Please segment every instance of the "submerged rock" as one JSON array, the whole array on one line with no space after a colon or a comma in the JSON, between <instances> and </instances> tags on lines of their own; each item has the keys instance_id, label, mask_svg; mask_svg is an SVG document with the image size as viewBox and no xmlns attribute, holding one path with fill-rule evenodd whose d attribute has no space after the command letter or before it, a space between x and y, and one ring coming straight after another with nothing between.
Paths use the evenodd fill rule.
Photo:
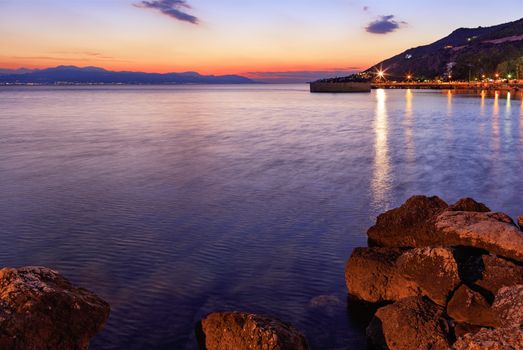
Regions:
<instances>
[{"instance_id":1,"label":"submerged rock","mask_svg":"<svg viewBox=\"0 0 523 350\"><path fill-rule=\"evenodd\" d=\"M214 350L246 349L255 350L303 350L308 349L307 343L305 338L300 332L290 325L274 318L259 315L240 312L218 312L207 315L201 322L198 336L201 349Z\"/></svg>"},{"instance_id":2,"label":"submerged rock","mask_svg":"<svg viewBox=\"0 0 523 350\"><path fill-rule=\"evenodd\" d=\"M449 328L447 322L443 317L444 309L426 298L420 297L409 297L401 300L381 308L377 312L367 328L367 335L370 341L377 349L394 350L408 350L415 349L446 350L450 348L450 339Z\"/></svg>"},{"instance_id":3,"label":"submerged rock","mask_svg":"<svg viewBox=\"0 0 523 350\"><path fill-rule=\"evenodd\" d=\"M398 259L403 253L401 249L395 248L373 247L371 248L356 248L353 252L347 263L345 271L345 279L349 294L358 299L373 303L378 303L386 301L394 301L406 297L418 295L419 291L416 284L405 279L398 272L396 263Z\"/></svg>"},{"instance_id":4,"label":"submerged rock","mask_svg":"<svg viewBox=\"0 0 523 350\"><path fill-rule=\"evenodd\" d=\"M461 285L456 291L447 305L447 313L454 321L471 325L486 326L490 326L495 327L499 325L497 318L490 305L483 295L471 289L465 285Z\"/></svg>"},{"instance_id":5,"label":"submerged rock","mask_svg":"<svg viewBox=\"0 0 523 350\"><path fill-rule=\"evenodd\" d=\"M90 340L97 332L101 330L109 315L110 309L108 304L91 292L84 289L73 287L69 281L53 270L42 267L25 267L17 269L5 268L0 270L0 349L38 350L43 349L63 350L78 349L87 349Z\"/></svg>"},{"instance_id":6,"label":"submerged rock","mask_svg":"<svg viewBox=\"0 0 523 350\"><path fill-rule=\"evenodd\" d=\"M456 350L523 350L523 331L519 329L502 328L492 329L482 328L479 332L467 334L459 338L454 344L453 349Z\"/></svg>"}]
</instances>

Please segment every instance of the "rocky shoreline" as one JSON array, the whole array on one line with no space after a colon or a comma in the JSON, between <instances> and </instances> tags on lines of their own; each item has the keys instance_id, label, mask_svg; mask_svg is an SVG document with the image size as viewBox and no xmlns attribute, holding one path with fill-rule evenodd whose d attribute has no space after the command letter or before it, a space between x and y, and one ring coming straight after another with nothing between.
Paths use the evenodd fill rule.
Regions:
<instances>
[{"instance_id":1,"label":"rocky shoreline","mask_svg":"<svg viewBox=\"0 0 523 350\"><path fill-rule=\"evenodd\" d=\"M354 249L345 267L345 279L351 304L355 303L372 309L374 313L366 329L369 347L374 349L397 350L423 349L430 350L523 350L523 215L515 222L506 214L492 211L485 205L467 197L450 206L438 197L414 196L401 206L378 216L376 224L367 231L369 246ZM0 349L64 350L73 349L88 349L90 339L102 329L109 316L110 308L108 304L90 291L75 287L56 271L42 267L25 267L16 269L6 268L0 270ZM208 313L195 327L200 349L216 350L239 349L268 350L308 350L306 337L293 326L269 316L232 311Z\"/></svg>"},{"instance_id":2,"label":"rocky shoreline","mask_svg":"<svg viewBox=\"0 0 523 350\"><path fill-rule=\"evenodd\" d=\"M422 349L433 350L445 349L466 350L523 350L523 216L519 216L517 225L507 214L492 211L485 205L467 197L450 206L439 197L414 196L400 207L380 215L375 225L368 230L369 246L354 249L346 265L345 278L350 298L356 302L371 306L376 310L366 330L369 346L375 349L398 350ZM292 326L271 317L236 312L210 313L201 321L197 329L200 348L211 350L240 349L307 349L305 337Z\"/></svg>"}]
</instances>

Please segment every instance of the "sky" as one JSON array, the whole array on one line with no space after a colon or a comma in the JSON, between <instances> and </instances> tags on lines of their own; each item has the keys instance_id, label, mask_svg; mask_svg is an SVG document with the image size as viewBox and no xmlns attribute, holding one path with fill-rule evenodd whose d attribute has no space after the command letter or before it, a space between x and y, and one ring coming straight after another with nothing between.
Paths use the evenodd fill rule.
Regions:
<instances>
[{"instance_id":1,"label":"sky","mask_svg":"<svg viewBox=\"0 0 523 350\"><path fill-rule=\"evenodd\" d=\"M461 27L489 26L519 19L523 13L523 0L472 1L466 0L410 1L404 0L257 0L0 0L0 67L8 69L21 68L42 68L60 65L95 66L113 70L160 72L196 71L203 74L240 74L261 80L309 80L324 75L332 76L365 69L382 60L412 47L430 43Z\"/></svg>"}]
</instances>

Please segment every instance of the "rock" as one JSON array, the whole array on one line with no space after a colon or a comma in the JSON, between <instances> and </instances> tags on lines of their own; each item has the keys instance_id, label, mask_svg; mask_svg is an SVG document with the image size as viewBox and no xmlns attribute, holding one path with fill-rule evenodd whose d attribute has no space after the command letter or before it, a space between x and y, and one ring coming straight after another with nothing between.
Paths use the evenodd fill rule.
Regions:
<instances>
[{"instance_id":1,"label":"rock","mask_svg":"<svg viewBox=\"0 0 523 350\"><path fill-rule=\"evenodd\" d=\"M308 349L308 345L304 336L292 326L270 317L240 312L222 312L218 313L212 313L208 315L201 321L199 338L200 348L210 350L248 349L253 350L300 350Z\"/></svg>"},{"instance_id":2,"label":"rock","mask_svg":"<svg viewBox=\"0 0 523 350\"><path fill-rule=\"evenodd\" d=\"M419 294L426 296L439 305L445 306L450 295L460 283L458 266L453 254L453 249L439 247L437 248L419 248L408 251L398 258L397 263L398 273L416 285L422 291Z\"/></svg>"},{"instance_id":3,"label":"rock","mask_svg":"<svg viewBox=\"0 0 523 350\"><path fill-rule=\"evenodd\" d=\"M519 328L523 326L523 285L515 285L517 286L503 287L497 292L492 308L500 321L502 326L506 328Z\"/></svg>"},{"instance_id":4,"label":"rock","mask_svg":"<svg viewBox=\"0 0 523 350\"><path fill-rule=\"evenodd\" d=\"M485 204L477 202L474 199L470 198L462 198L457 202L446 209L448 211L456 211L479 212L489 212L491 211Z\"/></svg>"},{"instance_id":5,"label":"rock","mask_svg":"<svg viewBox=\"0 0 523 350\"><path fill-rule=\"evenodd\" d=\"M464 323L455 323L454 330L454 334L456 338L458 338L466 335L467 334L474 334L484 328L476 325L472 325Z\"/></svg>"},{"instance_id":6,"label":"rock","mask_svg":"<svg viewBox=\"0 0 523 350\"><path fill-rule=\"evenodd\" d=\"M512 262L498 257L494 255L482 255L478 269L481 273L481 277L473 282L490 293L492 300L499 289L506 286L511 286L519 284L523 284L523 267L515 264Z\"/></svg>"},{"instance_id":7,"label":"rock","mask_svg":"<svg viewBox=\"0 0 523 350\"><path fill-rule=\"evenodd\" d=\"M373 303L378 303L386 301L394 301L405 297L419 295L419 290L416 284L408 281L397 273L396 262L402 253L402 250L395 248L373 247L371 248L356 248L353 252L347 263L345 271L345 278L347 287L350 295L358 299Z\"/></svg>"},{"instance_id":8,"label":"rock","mask_svg":"<svg viewBox=\"0 0 523 350\"><path fill-rule=\"evenodd\" d=\"M497 318L490 305L483 295L471 289L465 285L461 285L456 291L447 305L447 314L454 320L460 323L466 323L470 325L475 325L491 327L495 327L499 325Z\"/></svg>"},{"instance_id":9,"label":"rock","mask_svg":"<svg viewBox=\"0 0 523 350\"><path fill-rule=\"evenodd\" d=\"M506 328L490 329L483 328L479 332L471 333L459 338L454 344L453 349L458 350L523 350L523 332L519 329L510 329Z\"/></svg>"},{"instance_id":10,"label":"rock","mask_svg":"<svg viewBox=\"0 0 523 350\"><path fill-rule=\"evenodd\" d=\"M389 247L419 247L442 246L465 246L483 249L504 257L523 262L523 234L506 214L487 211L487 207L470 199L464 199L450 207L442 200L437 197L414 196L407 200L401 207L390 210L378 216L377 223L368 230L369 242L373 245ZM468 211L454 211L458 209L465 209Z\"/></svg>"},{"instance_id":11,"label":"rock","mask_svg":"<svg viewBox=\"0 0 523 350\"><path fill-rule=\"evenodd\" d=\"M517 219L518 225L521 228L519 229L523 231L523 215L519 215Z\"/></svg>"},{"instance_id":12,"label":"rock","mask_svg":"<svg viewBox=\"0 0 523 350\"><path fill-rule=\"evenodd\" d=\"M319 296L312 298L309 302L309 307L314 308L336 307L340 306L342 304L340 299L337 296L333 295L319 295Z\"/></svg>"},{"instance_id":13,"label":"rock","mask_svg":"<svg viewBox=\"0 0 523 350\"><path fill-rule=\"evenodd\" d=\"M0 270L0 349L29 349L33 350L48 349L58 350L83 349L88 349L89 341L103 326L108 318L110 309L108 304L94 294L84 289L73 287L70 282L53 270L42 267L25 267L20 269L5 268Z\"/></svg>"},{"instance_id":14,"label":"rock","mask_svg":"<svg viewBox=\"0 0 523 350\"><path fill-rule=\"evenodd\" d=\"M490 212L460 212L446 211L435 217L435 226L442 244L448 246L465 246L483 249L501 256L519 261L523 261L523 234L506 214ZM439 242L436 238L433 243Z\"/></svg>"},{"instance_id":15,"label":"rock","mask_svg":"<svg viewBox=\"0 0 523 350\"><path fill-rule=\"evenodd\" d=\"M443 316L443 308L435 304L426 298L418 297L409 297L401 300L381 308L377 312L367 328L367 335L371 344L378 349L397 350L426 349L437 350L450 348L449 337L449 328L447 323Z\"/></svg>"},{"instance_id":16,"label":"rock","mask_svg":"<svg viewBox=\"0 0 523 350\"><path fill-rule=\"evenodd\" d=\"M378 216L376 224L369 229L367 233L371 244L380 246L393 247L423 247L433 245L435 240L434 235L434 226L432 222L432 218L439 214L449 206L440 197L413 196L406 201L401 207L390 210Z\"/></svg>"}]
</instances>

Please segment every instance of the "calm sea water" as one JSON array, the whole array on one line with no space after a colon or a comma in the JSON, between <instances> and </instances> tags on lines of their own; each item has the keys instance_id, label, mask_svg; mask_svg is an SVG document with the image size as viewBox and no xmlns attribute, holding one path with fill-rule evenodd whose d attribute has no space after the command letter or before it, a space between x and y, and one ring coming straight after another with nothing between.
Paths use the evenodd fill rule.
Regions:
<instances>
[{"instance_id":1,"label":"calm sea water","mask_svg":"<svg viewBox=\"0 0 523 350\"><path fill-rule=\"evenodd\" d=\"M310 94L305 85L261 86L135 87L40 87L0 88L0 266L46 265L60 271L76 284L91 289L112 304L112 312L106 328L93 340L92 349L195 349L194 323L210 311L235 309L272 314L303 329L315 349L364 348L363 326L347 305L343 266L354 247L367 244L365 232L379 213L402 203L413 194L437 194L450 202L469 195L511 215L523 214L523 103L507 97L473 97L438 91L377 90L369 94Z\"/></svg>"}]
</instances>

